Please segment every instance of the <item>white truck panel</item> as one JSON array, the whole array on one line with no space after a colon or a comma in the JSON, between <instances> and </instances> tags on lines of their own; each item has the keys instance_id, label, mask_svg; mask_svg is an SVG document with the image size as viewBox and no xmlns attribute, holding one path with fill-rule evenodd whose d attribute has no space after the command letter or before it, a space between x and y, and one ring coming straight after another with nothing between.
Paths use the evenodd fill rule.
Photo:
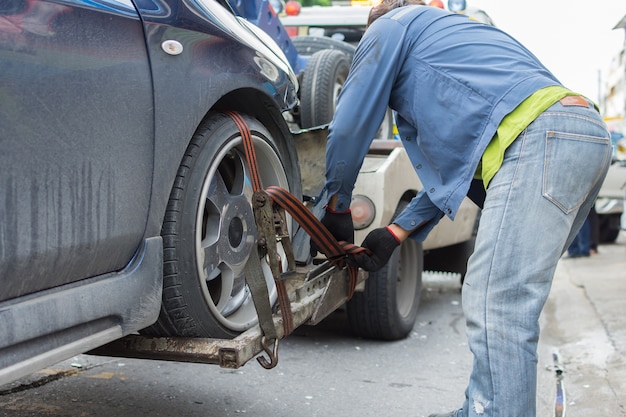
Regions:
<instances>
[{"instance_id":1,"label":"white truck panel","mask_svg":"<svg viewBox=\"0 0 626 417\"><path fill-rule=\"evenodd\" d=\"M373 154L366 157L355 185L353 195L363 195L371 199L376 208L376 214L373 223L367 228L355 232L355 243L359 244L372 229L389 224L403 196L409 199L422 189L422 185L417 174L413 168L404 147L394 147L389 154ZM433 230L423 244L425 250L445 247L466 241L471 238L478 213L478 207L466 197L458 212L454 222L445 216Z\"/></svg>"}]
</instances>

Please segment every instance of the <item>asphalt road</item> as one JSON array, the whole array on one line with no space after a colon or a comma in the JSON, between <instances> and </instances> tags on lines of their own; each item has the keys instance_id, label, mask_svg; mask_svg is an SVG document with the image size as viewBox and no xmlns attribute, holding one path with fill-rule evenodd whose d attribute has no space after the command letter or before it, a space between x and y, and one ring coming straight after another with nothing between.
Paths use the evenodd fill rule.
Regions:
<instances>
[{"instance_id":1,"label":"asphalt road","mask_svg":"<svg viewBox=\"0 0 626 417\"><path fill-rule=\"evenodd\" d=\"M465 338L458 276L426 276L417 324L408 339L396 342L377 342L355 338L349 334L345 312L339 311L317 326L300 328L280 344L278 367L266 371L254 361L237 370L226 370L216 366L82 355L9 385L0 387L0 416L22 417L29 416L132 417L148 416L223 417L243 416L266 417L358 417L426 416L431 413L448 411L461 404L471 362ZM558 373L553 362L553 353L560 359L565 412L561 417L626 417L623 389L626 378L626 365L622 358L626 344L626 319L621 319L625 305L619 281L626 281L626 238L622 235L617 245L601 246L599 255L588 259L561 261L551 296L542 319L543 332L540 347L538 416L554 417Z\"/></svg>"}]
</instances>

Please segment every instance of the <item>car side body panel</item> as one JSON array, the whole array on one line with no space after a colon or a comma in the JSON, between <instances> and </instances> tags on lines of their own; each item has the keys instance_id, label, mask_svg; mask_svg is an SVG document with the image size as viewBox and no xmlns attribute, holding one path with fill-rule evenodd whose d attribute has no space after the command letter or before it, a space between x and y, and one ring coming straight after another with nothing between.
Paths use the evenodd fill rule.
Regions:
<instances>
[{"instance_id":1,"label":"car side body panel","mask_svg":"<svg viewBox=\"0 0 626 417\"><path fill-rule=\"evenodd\" d=\"M0 33L0 136L3 191L0 195L0 269L1 301L125 268L142 242L149 205L153 158L152 96L150 74L140 20L128 10L102 10L87 2L56 2L36 0L9 0L17 6L14 13L4 13Z\"/></svg>"},{"instance_id":2,"label":"car side body panel","mask_svg":"<svg viewBox=\"0 0 626 417\"><path fill-rule=\"evenodd\" d=\"M52 364L97 347L143 328L157 320L161 303L162 283L162 241L159 236L145 241L129 265L124 270L66 285L6 302L0 304L0 386Z\"/></svg>"},{"instance_id":3,"label":"car side body panel","mask_svg":"<svg viewBox=\"0 0 626 417\"><path fill-rule=\"evenodd\" d=\"M163 266L163 245L160 233L167 202L181 159L197 126L209 111L217 109L239 110L260 119L277 138L292 140L281 112L295 104L297 81L283 58L216 0L140 0L137 6L130 0L8 0L0 5L0 169L3 175L0 208L0 385L59 361L147 327L156 321L161 305ZM175 40L184 47L179 55L167 53L162 47L165 40Z\"/></svg>"}]
</instances>

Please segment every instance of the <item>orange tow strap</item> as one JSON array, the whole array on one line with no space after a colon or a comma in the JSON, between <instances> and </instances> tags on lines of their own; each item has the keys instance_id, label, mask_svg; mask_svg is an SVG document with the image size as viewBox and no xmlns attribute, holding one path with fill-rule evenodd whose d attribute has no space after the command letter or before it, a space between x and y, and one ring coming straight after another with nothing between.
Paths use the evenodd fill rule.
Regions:
<instances>
[{"instance_id":1,"label":"orange tow strap","mask_svg":"<svg viewBox=\"0 0 626 417\"><path fill-rule=\"evenodd\" d=\"M342 241L338 242L331 233L304 204L286 190L278 186L271 186L264 190L271 198L273 202L289 213L311 238L320 250L326 255L330 262L336 265L340 268L347 267L350 283L349 287L348 298L353 296L358 276L358 266L346 264L345 259L348 254L357 254L367 250L348 242ZM250 172L254 192L263 191L261 179L258 170L255 150L250 129L246 121L239 113L232 111L224 111L223 113L231 117L241 134L246 158ZM293 319L290 304L284 282L275 276L275 282L277 287L279 304L283 318L284 335L286 336L293 331Z\"/></svg>"},{"instance_id":2,"label":"orange tow strap","mask_svg":"<svg viewBox=\"0 0 626 417\"><path fill-rule=\"evenodd\" d=\"M265 191L271 196L274 203L285 209L300 225L329 260L340 268L347 267L350 283L348 297L351 298L354 292L357 283L358 273L358 267L345 263L346 254L355 254L366 251L366 249L345 241L337 241L329 230L294 196L282 188L277 186L270 186Z\"/></svg>"}]
</instances>

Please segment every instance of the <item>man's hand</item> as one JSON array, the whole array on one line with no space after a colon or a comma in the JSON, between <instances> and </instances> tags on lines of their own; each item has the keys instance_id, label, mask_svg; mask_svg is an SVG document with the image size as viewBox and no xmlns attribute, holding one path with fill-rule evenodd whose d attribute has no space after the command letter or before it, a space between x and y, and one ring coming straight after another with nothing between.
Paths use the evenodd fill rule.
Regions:
<instances>
[{"instance_id":1,"label":"man's hand","mask_svg":"<svg viewBox=\"0 0 626 417\"><path fill-rule=\"evenodd\" d=\"M371 231L366 237L361 246L369 251L359 253L351 256L355 263L361 268L367 271L374 272L379 270L386 265L395 249L401 244L401 241L391 230L388 225L387 227L378 228Z\"/></svg>"},{"instance_id":2,"label":"man's hand","mask_svg":"<svg viewBox=\"0 0 626 417\"><path fill-rule=\"evenodd\" d=\"M354 228L350 209L344 212L337 212L327 207L321 222L331 233L337 241L345 241L350 243L354 243ZM311 239L311 251L310 249L311 256L316 256L319 249Z\"/></svg>"}]
</instances>

